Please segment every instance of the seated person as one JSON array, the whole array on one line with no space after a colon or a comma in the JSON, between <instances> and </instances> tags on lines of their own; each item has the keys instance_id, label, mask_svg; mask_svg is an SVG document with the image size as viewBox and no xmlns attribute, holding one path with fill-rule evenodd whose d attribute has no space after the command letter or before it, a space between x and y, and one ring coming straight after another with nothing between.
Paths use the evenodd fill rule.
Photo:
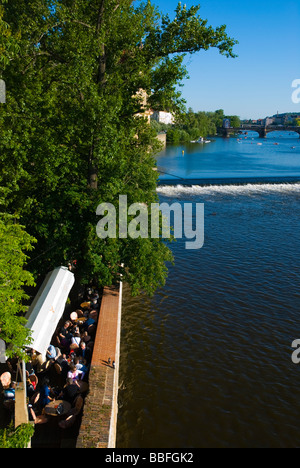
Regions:
<instances>
[{"instance_id":1,"label":"seated person","mask_svg":"<svg viewBox=\"0 0 300 468\"><path fill-rule=\"evenodd\" d=\"M50 344L48 348L46 353L46 357L48 360L55 359L56 359L57 355L57 352L54 346Z\"/></svg>"},{"instance_id":2,"label":"seated person","mask_svg":"<svg viewBox=\"0 0 300 468\"><path fill-rule=\"evenodd\" d=\"M35 373L32 362L32 350L26 352L26 353L28 356L28 360L25 364L26 372L28 372L28 375L33 375Z\"/></svg>"},{"instance_id":3,"label":"seated person","mask_svg":"<svg viewBox=\"0 0 300 468\"><path fill-rule=\"evenodd\" d=\"M58 397L58 399L62 399L72 404L79 393L80 392L80 388L76 381L74 381L70 378L68 378L64 387L62 391Z\"/></svg>"},{"instance_id":4,"label":"seated person","mask_svg":"<svg viewBox=\"0 0 300 468\"><path fill-rule=\"evenodd\" d=\"M48 418L44 415L37 415L34 409L33 408L32 404L28 404L28 411L29 421L33 421L35 425L42 424L44 424L48 422Z\"/></svg>"},{"instance_id":5,"label":"seated person","mask_svg":"<svg viewBox=\"0 0 300 468\"><path fill-rule=\"evenodd\" d=\"M92 310L89 315L89 318L94 320L96 324L97 320L98 322L98 318L99 312L96 310Z\"/></svg>"},{"instance_id":6,"label":"seated person","mask_svg":"<svg viewBox=\"0 0 300 468\"><path fill-rule=\"evenodd\" d=\"M87 331L84 331L81 335L81 340L87 344L89 341L90 343L91 337L92 336L89 336Z\"/></svg>"},{"instance_id":7,"label":"seated person","mask_svg":"<svg viewBox=\"0 0 300 468\"><path fill-rule=\"evenodd\" d=\"M90 301L93 295L93 291L92 288L88 287L86 291L86 294L85 294L87 301Z\"/></svg>"},{"instance_id":8,"label":"seated person","mask_svg":"<svg viewBox=\"0 0 300 468\"><path fill-rule=\"evenodd\" d=\"M88 367L85 359L81 359L78 357L76 357L74 361L74 364L77 370L79 370L81 373L81 378L82 380L84 376L88 371Z\"/></svg>"},{"instance_id":9,"label":"seated person","mask_svg":"<svg viewBox=\"0 0 300 468\"><path fill-rule=\"evenodd\" d=\"M17 372L18 372L17 370L18 358L8 358L7 361L8 369L11 374L16 376Z\"/></svg>"},{"instance_id":10,"label":"seated person","mask_svg":"<svg viewBox=\"0 0 300 468\"><path fill-rule=\"evenodd\" d=\"M4 399L7 400L15 400L15 390L16 384L15 382L11 382L9 386L9 387L4 389Z\"/></svg>"},{"instance_id":11,"label":"seated person","mask_svg":"<svg viewBox=\"0 0 300 468\"><path fill-rule=\"evenodd\" d=\"M92 296L92 300L100 301L99 300L100 297L98 291L96 290L95 290Z\"/></svg>"},{"instance_id":12,"label":"seated person","mask_svg":"<svg viewBox=\"0 0 300 468\"><path fill-rule=\"evenodd\" d=\"M81 379L82 371L78 370L74 364L71 364L70 367L70 369L67 375L68 380L69 379L72 379L74 381L80 380Z\"/></svg>"},{"instance_id":13,"label":"seated person","mask_svg":"<svg viewBox=\"0 0 300 468\"><path fill-rule=\"evenodd\" d=\"M61 354L57 359L56 361L60 367L61 369L61 375L63 379L65 379L67 378L67 374L69 370L69 363L68 363L66 354Z\"/></svg>"},{"instance_id":14,"label":"seated person","mask_svg":"<svg viewBox=\"0 0 300 468\"><path fill-rule=\"evenodd\" d=\"M95 325L96 322L94 318L93 318L89 315L86 321L83 325L83 327L85 331L89 331L93 325Z\"/></svg>"},{"instance_id":15,"label":"seated person","mask_svg":"<svg viewBox=\"0 0 300 468\"><path fill-rule=\"evenodd\" d=\"M84 315L83 311L81 309L77 309L76 311L78 318L82 318Z\"/></svg>"},{"instance_id":16,"label":"seated person","mask_svg":"<svg viewBox=\"0 0 300 468\"><path fill-rule=\"evenodd\" d=\"M45 365L45 360L41 353L39 353L33 350L32 359L32 364L35 370L35 373L39 373L44 371Z\"/></svg>"},{"instance_id":17,"label":"seated person","mask_svg":"<svg viewBox=\"0 0 300 468\"><path fill-rule=\"evenodd\" d=\"M61 329L58 335L59 339L61 343L62 347L68 347L70 343L71 338L70 329L71 322L67 321L66 321L64 325Z\"/></svg>"},{"instance_id":18,"label":"seated person","mask_svg":"<svg viewBox=\"0 0 300 468\"><path fill-rule=\"evenodd\" d=\"M92 355L91 350L91 349L87 347L85 342L83 341L81 341L80 346L78 350L76 350L76 355L85 359L88 365L90 363Z\"/></svg>"},{"instance_id":19,"label":"seated person","mask_svg":"<svg viewBox=\"0 0 300 468\"><path fill-rule=\"evenodd\" d=\"M39 402L42 408L43 408L55 399L50 396L52 392L51 389L48 378L45 378L42 384L40 391L40 397Z\"/></svg>"},{"instance_id":20,"label":"seated person","mask_svg":"<svg viewBox=\"0 0 300 468\"><path fill-rule=\"evenodd\" d=\"M75 335L78 333L80 334L80 329L78 325L79 324L76 324L73 329L72 332L73 337Z\"/></svg>"},{"instance_id":21,"label":"seated person","mask_svg":"<svg viewBox=\"0 0 300 468\"><path fill-rule=\"evenodd\" d=\"M35 394L36 390L36 382L34 380L30 380L30 379L28 375L26 382L26 386L27 396L30 398Z\"/></svg>"},{"instance_id":22,"label":"seated person","mask_svg":"<svg viewBox=\"0 0 300 468\"><path fill-rule=\"evenodd\" d=\"M15 390L16 384L15 382L11 382L9 386L4 389L4 399L3 403L4 407L8 409L10 411L14 411L15 401Z\"/></svg>"},{"instance_id":23,"label":"seated person","mask_svg":"<svg viewBox=\"0 0 300 468\"><path fill-rule=\"evenodd\" d=\"M71 341L70 348L72 350L78 349L81 341L81 338L79 333L75 333L76 334L72 337Z\"/></svg>"},{"instance_id":24,"label":"seated person","mask_svg":"<svg viewBox=\"0 0 300 468\"><path fill-rule=\"evenodd\" d=\"M100 308L100 304L99 306L97 299L93 299L91 303L91 310L96 311L98 312Z\"/></svg>"}]
</instances>

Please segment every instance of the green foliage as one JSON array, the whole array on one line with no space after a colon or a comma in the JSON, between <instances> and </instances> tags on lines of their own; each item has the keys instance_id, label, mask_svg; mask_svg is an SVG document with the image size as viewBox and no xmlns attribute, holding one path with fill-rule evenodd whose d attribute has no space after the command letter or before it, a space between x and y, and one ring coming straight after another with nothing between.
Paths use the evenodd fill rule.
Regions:
<instances>
[{"instance_id":1,"label":"green foliage","mask_svg":"<svg viewBox=\"0 0 300 468\"><path fill-rule=\"evenodd\" d=\"M161 21L152 22L148 28L147 34L143 43L144 51L146 55L148 63L152 63L156 65L151 73L152 77L151 91L149 101L151 106L158 110L179 111L183 111L184 109L180 94L177 90L178 83L189 75L183 63L184 58L186 54L193 54L203 50L207 50L212 47L218 49L220 54L230 57L237 57L233 52L233 48L238 42L227 35L225 25L215 28L207 25L208 21L201 18L198 14L200 7L199 5L193 6L189 9L180 2L175 10L175 17L173 20L167 15L162 16Z\"/></svg>"},{"instance_id":2,"label":"green foliage","mask_svg":"<svg viewBox=\"0 0 300 468\"><path fill-rule=\"evenodd\" d=\"M24 287L34 285L33 276L24 269L28 256L24 252L31 250L34 240L11 216L0 212L0 300L1 304L0 315L0 338L4 339L7 345L7 355L23 357L23 346L30 343L30 338L29 331L23 326L26 322L23 316L26 309L23 302L28 298L24 291Z\"/></svg>"},{"instance_id":3,"label":"green foliage","mask_svg":"<svg viewBox=\"0 0 300 468\"><path fill-rule=\"evenodd\" d=\"M0 185L9 189L7 200L7 213L18 217L30 235L37 239L36 248L28 264L35 278L42 276L51 269L77 259L77 278L82 282L96 281L100 285L109 285L116 281L121 273L136 294L142 290L152 293L165 283L166 265L173 258L162 240L140 239L116 239L100 240L96 234L96 207L104 201L117 205L119 194L127 195L129 204L136 202L150 204L159 200L156 194L157 176L154 155L159 149L155 131L143 116L149 106L171 110L176 113L182 112L183 103L177 87L187 72L183 64L183 55L216 46L222 55L233 56L232 47L237 42L228 37L223 26L214 30L197 15L198 7L187 9L179 4L174 20L161 16L150 1L136 5L132 0L12 0L4 5L3 20L8 25L13 36L18 35L18 50L7 64L4 74L7 92L7 105L0 110ZM148 105L143 102L141 89L148 93Z\"/></svg>"},{"instance_id":4,"label":"green foliage","mask_svg":"<svg viewBox=\"0 0 300 468\"><path fill-rule=\"evenodd\" d=\"M237 41L229 37L226 33L226 26L223 25L215 29L207 25L208 21L201 18L198 14L200 7L199 5L193 6L189 9L180 2L174 11L176 15L174 20L170 19L169 15L164 15L159 25L151 25L145 44L147 51L149 57L167 57L171 54L186 53L192 54L201 50L207 50L212 47L218 48L220 53L229 57L233 57L237 56L233 52L233 48Z\"/></svg>"},{"instance_id":5,"label":"green foliage","mask_svg":"<svg viewBox=\"0 0 300 468\"><path fill-rule=\"evenodd\" d=\"M3 20L4 12L5 11L3 5L7 3L7 0L1 0L0 3L0 76L1 76L4 68L8 65L10 60L13 58L14 54L18 52L19 48L18 47L18 40L20 39L20 35L21 34L17 33L13 35L9 24Z\"/></svg>"},{"instance_id":6,"label":"green foliage","mask_svg":"<svg viewBox=\"0 0 300 468\"><path fill-rule=\"evenodd\" d=\"M188 112L182 114L178 117L175 125L169 127L167 131L167 140L169 143L176 144L197 140L200 136L205 137L215 135L218 127L222 127L223 119L227 118L231 119L231 125L235 128L240 127L240 120L238 116L225 116L223 110L218 110L214 112L200 112L194 113L192 109L189 109Z\"/></svg>"},{"instance_id":7,"label":"green foliage","mask_svg":"<svg viewBox=\"0 0 300 468\"><path fill-rule=\"evenodd\" d=\"M34 426L30 424L23 424L19 426L15 429L13 423L6 429L0 429L0 448L27 448L30 441L34 433Z\"/></svg>"},{"instance_id":8,"label":"green foliage","mask_svg":"<svg viewBox=\"0 0 300 468\"><path fill-rule=\"evenodd\" d=\"M300 118L296 118L294 122L294 125L298 127L300 127Z\"/></svg>"},{"instance_id":9,"label":"green foliage","mask_svg":"<svg viewBox=\"0 0 300 468\"><path fill-rule=\"evenodd\" d=\"M235 128L239 128L241 126L241 122L239 117L234 115L232 116L227 116L225 117L229 119L231 123L231 127Z\"/></svg>"}]
</instances>

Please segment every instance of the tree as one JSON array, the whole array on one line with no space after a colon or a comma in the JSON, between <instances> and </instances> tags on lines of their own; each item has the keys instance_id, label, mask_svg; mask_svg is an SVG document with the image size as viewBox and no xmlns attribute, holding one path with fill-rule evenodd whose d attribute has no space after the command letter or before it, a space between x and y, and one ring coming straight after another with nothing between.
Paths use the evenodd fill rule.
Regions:
<instances>
[{"instance_id":1,"label":"tree","mask_svg":"<svg viewBox=\"0 0 300 468\"><path fill-rule=\"evenodd\" d=\"M7 200L9 196L10 189L7 187L0 187L0 207L2 207L2 211L0 211L0 300L1 304L0 317L0 338L5 341L7 347L6 356L13 356L24 357L24 347L30 343L30 332L24 326L25 322L24 315L25 310L24 301L29 298L24 291L24 287L34 285L34 280L32 275L24 269L28 257L25 253L32 249L35 241L17 221L17 218L7 213ZM0 4L0 76L2 77L6 68L20 50L18 43L20 39L20 32L13 32L9 24L4 19L5 10ZM4 111L5 107L0 104L0 111ZM7 0L3 0L1 4L6 4Z\"/></svg>"},{"instance_id":2,"label":"tree","mask_svg":"<svg viewBox=\"0 0 300 468\"><path fill-rule=\"evenodd\" d=\"M153 155L159 148L154 131L143 116L149 106L169 109L175 112L182 110L182 100L176 86L188 73L183 65L184 54L217 47L222 55L234 56L232 49L236 41L227 36L225 26L214 29L197 15L199 7L188 8L177 5L175 20L160 15L150 1L137 4L131 0L12 0L4 6L4 19L10 26L13 35L21 34L18 44L19 52L8 65L4 74L7 87L7 105L0 117L0 159L1 163L0 184L10 189L7 210L12 216L19 216L28 233L39 241L29 266L36 279L50 269L77 259L77 279L83 284L93 280L99 285L108 285L118 280L120 273L136 293L143 291L152 293L165 282L168 262L173 261L170 251L162 239L99 239L96 234L96 207L103 202L110 202L117 206L119 194L127 195L129 204L136 202L149 204L159 201L156 194L157 174L153 169L155 162ZM148 107L143 101L141 89L148 94Z\"/></svg>"},{"instance_id":3,"label":"tree","mask_svg":"<svg viewBox=\"0 0 300 468\"><path fill-rule=\"evenodd\" d=\"M225 118L224 111L223 109L220 109L215 111L212 117L216 128L218 128L222 127L223 123L223 119Z\"/></svg>"},{"instance_id":4,"label":"tree","mask_svg":"<svg viewBox=\"0 0 300 468\"><path fill-rule=\"evenodd\" d=\"M10 216L0 213L0 300L1 304L0 315L0 338L6 342L8 356L15 356L24 357L23 347L30 344L30 331L24 327L26 321L23 316L26 309L24 302L28 297L24 291L25 286L34 286L33 276L23 268L28 258L25 252L31 250L34 242L33 238L25 232L24 228L15 222Z\"/></svg>"},{"instance_id":5,"label":"tree","mask_svg":"<svg viewBox=\"0 0 300 468\"><path fill-rule=\"evenodd\" d=\"M14 54L18 51L18 41L20 37L20 34L13 35L10 27L8 23L3 20L4 13L4 9L2 5L0 5L0 76L3 70L12 58ZM7 3L7 0L2 0L2 4Z\"/></svg>"},{"instance_id":6,"label":"tree","mask_svg":"<svg viewBox=\"0 0 300 468\"><path fill-rule=\"evenodd\" d=\"M232 116L227 116L226 118L230 120L231 124L231 127L235 128L239 128L241 126L241 122L239 117L234 115Z\"/></svg>"},{"instance_id":7,"label":"tree","mask_svg":"<svg viewBox=\"0 0 300 468\"><path fill-rule=\"evenodd\" d=\"M222 126L224 117L225 118L223 110L218 110L214 112L200 112L194 113L191 107L186 113L182 113L180 117L177 120L175 125L168 129L167 134L167 142L172 143L187 142L197 140L200 136L205 137L215 135L217 132L217 128ZM232 123L230 124L234 127L240 127L240 120L238 116L230 116Z\"/></svg>"},{"instance_id":8,"label":"tree","mask_svg":"<svg viewBox=\"0 0 300 468\"><path fill-rule=\"evenodd\" d=\"M13 424L10 424L8 428L0 430L0 448L27 448L31 438L34 433L34 426L30 424L23 424L18 426L15 430Z\"/></svg>"}]
</instances>

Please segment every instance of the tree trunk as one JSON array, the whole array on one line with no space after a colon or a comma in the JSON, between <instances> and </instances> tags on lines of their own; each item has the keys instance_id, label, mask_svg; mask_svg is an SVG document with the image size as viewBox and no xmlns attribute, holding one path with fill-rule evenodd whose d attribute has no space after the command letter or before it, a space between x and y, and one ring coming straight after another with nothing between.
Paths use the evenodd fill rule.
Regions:
<instances>
[{"instance_id":1,"label":"tree trunk","mask_svg":"<svg viewBox=\"0 0 300 468\"><path fill-rule=\"evenodd\" d=\"M94 161L94 134L92 137L92 141L90 150L89 163L89 175L88 173L89 187L92 189L97 190L98 186L98 171Z\"/></svg>"},{"instance_id":2,"label":"tree trunk","mask_svg":"<svg viewBox=\"0 0 300 468\"><path fill-rule=\"evenodd\" d=\"M98 63L97 84L101 85L101 87L105 87L106 77L106 56L105 45L103 42L100 46L100 54L98 58ZM94 159L93 155L94 151L94 136L92 142L90 151L89 162L89 187L92 189L97 190L98 186L98 171ZM104 10L105 0L100 0L99 7L97 23L96 28L96 36L98 37L102 29L104 17Z\"/></svg>"},{"instance_id":3,"label":"tree trunk","mask_svg":"<svg viewBox=\"0 0 300 468\"><path fill-rule=\"evenodd\" d=\"M101 86L105 86L106 78L105 79L106 69L106 54L105 45L103 42L100 47L100 55L98 61L98 68L97 83L103 85ZM105 8L104 9L105 0L101 0L100 3L99 8L97 25L96 30L96 35L99 36L101 30L103 25L104 16L104 12Z\"/></svg>"}]
</instances>

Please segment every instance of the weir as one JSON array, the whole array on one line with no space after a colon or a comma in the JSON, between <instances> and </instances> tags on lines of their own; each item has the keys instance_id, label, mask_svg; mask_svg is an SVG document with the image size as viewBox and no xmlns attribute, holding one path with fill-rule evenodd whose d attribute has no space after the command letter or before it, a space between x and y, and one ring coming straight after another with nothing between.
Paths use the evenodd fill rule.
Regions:
<instances>
[{"instance_id":1,"label":"weir","mask_svg":"<svg viewBox=\"0 0 300 468\"><path fill-rule=\"evenodd\" d=\"M274 176L266 177L268 176L256 177L248 177L212 178L197 178L192 179L184 178L179 178L175 179L175 174L173 179L161 178L158 181L158 187L167 186L201 186L205 187L216 186L257 184L269 184L296 183L300 182L300 176L288 176L278 177Z\"/></svg>"}]
</instances>

